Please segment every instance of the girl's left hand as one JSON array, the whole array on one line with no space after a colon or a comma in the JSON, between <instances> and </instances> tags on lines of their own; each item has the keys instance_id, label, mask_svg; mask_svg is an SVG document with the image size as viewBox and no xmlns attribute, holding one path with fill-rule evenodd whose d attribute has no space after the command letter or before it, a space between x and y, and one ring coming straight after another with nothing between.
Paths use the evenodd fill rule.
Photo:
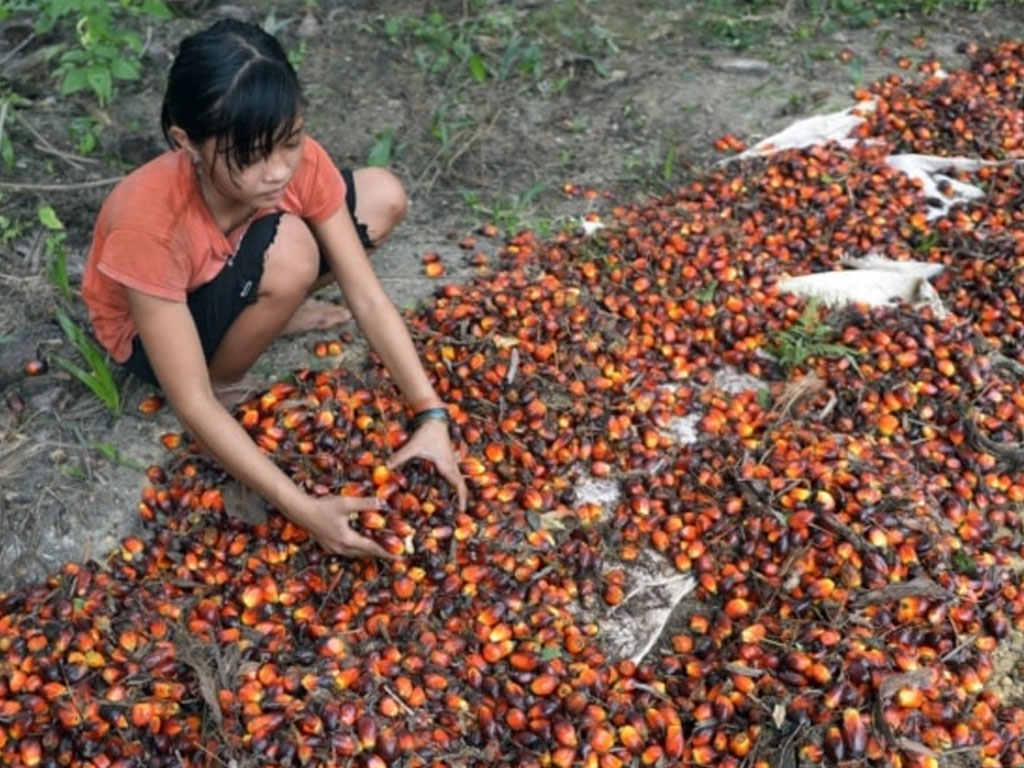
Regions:
<instances>
[{"instance_id":1,"label":"girl's left hand","mask_svg":"<svg viewBox=\"0 0 1024 768\"><path fill-rule=\"evenodd\" d=\"M433 419L425 421L402 447L391 456L387 463L388 468L394 469L412 458L420 458L432 462L439 473L456 489L460 512L465 511L468 494L467 487L459 469L458 462L451 444L447 422Z\"/></svg>"}]
</instances>

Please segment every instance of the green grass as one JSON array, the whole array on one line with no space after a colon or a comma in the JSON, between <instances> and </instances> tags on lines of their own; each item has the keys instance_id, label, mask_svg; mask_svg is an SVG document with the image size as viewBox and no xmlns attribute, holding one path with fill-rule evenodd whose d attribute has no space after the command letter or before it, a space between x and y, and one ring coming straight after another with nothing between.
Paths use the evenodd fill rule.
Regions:
<instances>
[{"instance_id":1,"label":"green grass","mask_svg":"<svg viewBox=\"0 0 1024 768\"><path fill-rule=\"evenodd\" d=\"M122 408L122 398L116 381L113 376L107 356L86 331L63 310L58 308L56 312L56 317L67 338L85 363L85 368L77 362L61 356L54 356L54 361L90 390L112 415L119 415Z\"/></svg>"},{"instance_id":2,"label":"green grass","mask_svg":"<svg viewBox=\"0 0 1024 768\"><path fill-rule=\"evenodd\" d=\"M506 197L498 197L488 202L481 199L476 191L464 188L459 190L466 204L477 221L490 222L494 224L510 236L526 229L534 230L543 237L551 233L551 220L538 215L537 208L534 203L538 196L548 188L546 183L538 183L518 194Z\"/></svg>"},{"instance_id":3,"label":"green grass","mask_svg":"<svg viewBox=\"0 0 1024 768\"><path fill-rule=\"evenodd\" d=\"M693 24L702 37L739 50L760 46L770 41L780 39L808 40L819 34L827 34L843 29L875 27L887 19L898 17L916 18L920 20L950 12L981 12L995 8L1024 8L1024 0L796 0L790 3L783 0L708 0L694 5Z\"/></svg>"},{"instance_id":4,"label":"green grass","mask_svg":"<svg viewBox=\"0 0 1024 768\"><path fill-rule=\"evenodd\" d=\"M555 0L536 9L523 10L500 0L470 0L460 13L396 14L380 18L378 31L388 43L407 53L425 76L437 78L446 83L471 87L496 82L519 82L548 93L563 90L571 79L590 69L602 77L607 74L609 61L618 53L615 35L590 13L585 0Z\"/></svg>"},{"instance_id":5,"label":"green grass","mask_svg":"<svg viewBox=\"0 0 1024 768\"><path fill-rule=\"evenodd\" d=\"M842 344L837 344L832 341L837 335L835 329L820 318L819 303L816 299L810 299L797 323L792 326L773 335L765 349L777 360L784 370L788 372L801 365L811 357L820 357L847 358L855 364L856 350Z\"/></svg>"}]
</instances>

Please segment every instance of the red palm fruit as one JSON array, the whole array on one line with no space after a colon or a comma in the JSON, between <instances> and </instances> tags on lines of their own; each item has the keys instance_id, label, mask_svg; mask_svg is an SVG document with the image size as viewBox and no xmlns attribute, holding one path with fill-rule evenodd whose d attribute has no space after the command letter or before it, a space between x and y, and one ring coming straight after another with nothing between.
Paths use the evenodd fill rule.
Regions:
<instances>
[{"instance_id":1,"label":"red palm fruit","mask_svg":"<svg viewBox=\"0 0 1024 768\"><path fill-rule=\"evenodd\" d=\"M684 742L681 724L668 724L665 730L664 750L664 754L671 759L677 759L683 756Z\"/></svg>"},{"instance_id":2,"label":"red palm fruit","mask_svg":"<svg viewBox=\"0 0 1024 768\"><path fill-rule=\"evenodd\" d=\"M558 686L559 680L555 675L549 674L542 674L533 679L530 684L530 690L535 695L545 697L550 695L555 691Z\"/></svg>"},{"instance_id":3,"label":"red palm fruit","mask_svg":"<svg viewBox=\"0 0 1024 768\"><path fill-rule=\"evenodd\" d=\"M556 768L571 768L575 760L576 755L576 751L573 747L565 746L561 746L552 751L550 757L550 764Z\"/></svg>"},{"instance_id":4,"label":"red palm fruit","mask_svg":"<svg viewBox=\"0 0 1024 768\"><path fill-rule=\"evenodd\" d=\"M367 751L372 751L376 745L378 732L376 719L369 715L362 715L356 722L356 731L359 743L362 748Z\"/></svg>"},{"instance_id":5,"label":"red palm fruit","mask_svg":"<svg viewBox=\"0 0 1024 768\"><path fill-rule=\"evenodd\" d=\"M842 732L838 726L832 725L827 728L822 745L826 756L829 760L835 763L842 762L846 756L846 749Z\"/></svg>"},{"instance_id":6,"label":"red palm fruit","mask_svg":"<svg viewBox=\"0 0 1024 768\"><path fill-rule=\"evenodd\" d=\"M575 727L569 720L556 720L553 725L553 734L557 742L561 745L565 747L575 748L579 743Z\"/></svg>"},{"instance_id":7,"label":"red palm fruit","mask_svg":"<svg viewBox=\"0 0 1024 768\"><path fill-rule=\"evenodd\" d=\"M657 765L662 761L664 754L664 750L660 745L652 744L645 749L641 754L640 758L642 766L653 766Z\"/></svg>"},{"instance_id":8,"label":"red palm fruit","mask_svg":"<svg viewBox=\"0 0 1024 768\"><path fill-rule=\"evenodd\" d=\"M511 667L519 671L532 672L541 664L540 656L536 653L531 651L518 651L511 654L508 658L509 663Z\"/></svg>"},{"instance_id":9,"label":"red palm fruit","mask_svg":"<svg viewBox=\"0 0 1024 768\"><path fill-rule=\"evenodd\" d=\"M588 740L589 747L596 753L603 754L608 752L614 747L616 740L615 734L609 727L602 725L598 725L591 730Z\"/></svg>"},{"instance_id":10,"label":"red palm fruit","mask_svg":"<svg viewBox=\"0 0 1024 768\"><path fill-rule=\"evenodd\" d=\"M280 712L274 712L256 716L250 719L246 724L246 732L257 738L264 738L271 733L277 730L286 722L286 718L284 714Z\"/></svg>"},{"instance_id":11,"label":"red palm fruit","mask_svg":"<svg viewBox=\"0 0 1024 768\"><path fill-rule=\"evenodd\" d=\"M414 594L416 585L414 581L407 576L400 576L395 579L392 586L392 590L397 598L403 600L407 600Z\"/></svg>"},{"instance_id":12,"label":"red palm fruit","mask_svg":"<svg viewBox=\"0 0 1024 768\"><path fill-rule=\"evenodd\" d=\"M505 719L506 723L511 730L516 731L524 730L528 724L528 720L524 711L516 707L512 707L506 712Z\"/></svg>"},{"instance_id":13,"label":"red palm fruit","mask_svg":"<svg viewBox=\"0 0 1024 768\"><path fill-rule=\"evenodd\" d=\"M574 715L578 715L586 709L588 702L587 695L580 691L571 691L563 700L563 706L567 712Z\"/></svg>"},{"instance_id":14,"label":"red palm fruit","mask_svg":"<svg viewBox=\"0 0 1024 768\"><path fill-rule=\"evenodd\" d=\"M23 765L29 768L40 765L42 758L42 752L41 745L38 739L32 738L27 738L22 740L18 748L18 755Z\"/></svg>"},{"instance_id":15,"label":"red palm fruit","mask_svg":"<svg viewBox=\"0 0 1024 768\"><path fill-rule=\"evenodd\" d=\"M734 757L742 758L746 757L749 753L753 743L749 735L746 731L739 731L733 735L729 742L729 750Z\"/></svg>"},{"instance_id":16,"label":"red palm fruit","mask_svg":"<svg viewBox=\"0 0 1024 768\"><path fill-rule=\"evenodd\" d=\"M377 708L378 712L385 717L390 718L398 716L402 710L396 700L389 696L384 696L378 701Z\"/></svg>"},{"instance_id":17,"label":"red palm fruit","mask_svg":"<svg viewBox=\"0 0 1024 768\"><path fill-rule=\"evenodd\" d=\"M643 750L645 745L645 741L635 727L630 724L626 724L618 728L618 740L625 748L634 754L640 754Z\"/></svg>"},{"instance_id":18,"label":"red palm fruit","mask_svg":"<svg viewBox=\"0 0 1024 768\"><path fill-rule=\"evenodd\" d=\"M138 409L141 413L148 415L155 413L161 409L163 405L163 398L156 395L150 395L142 399L139 404Z\"/></svg>"},{"instance_id":19,"label":"red palm fruit","mask_svg":"<svg viewBox=\"0 0 1024 768\"><path fill-rule=\"evenodd\" d=\"M855 758L860 757L866 749L868 737L866 728L858 710L852 707L844 709L842 716L842 741L850 757Z\"/></svg>"}]
</instances>

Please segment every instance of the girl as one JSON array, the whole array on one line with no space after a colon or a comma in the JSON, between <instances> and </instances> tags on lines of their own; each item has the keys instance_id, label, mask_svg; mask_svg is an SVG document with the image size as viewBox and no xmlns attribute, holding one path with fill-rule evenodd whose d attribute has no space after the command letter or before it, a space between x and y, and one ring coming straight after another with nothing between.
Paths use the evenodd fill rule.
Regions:
<instances>
[{"instance_id":1,"label":"girl","mask_svg":"<svg viewBox=\"0 0 1024 768\"><path fill-rule=\"evenodd\" d=\"M382 240L404 215L406 200L400 181L377 167L339 173L321 146L304 133L304 103L297 77L278 41L257 26L226 19L184 40L172 65L160 120L171 149L128 175L111 193L100 210L81 288L97 339L120 364L139 377L162 388L181 423L233 475L336 554L387 556L378 545L348 528L349 513L383 505L380 499L308 496L262 453L228 411L249 368L278 335L326 327L354 318L416 412L413 435L388 461L392 468L415 456L430 460L457 491L460 510L465 508L467 492L449 438L446 409L430 384L399 313L383 291L365 251ZM333 276L342 290L349 309L306 298Z\"/></svg>"}]
</instances>

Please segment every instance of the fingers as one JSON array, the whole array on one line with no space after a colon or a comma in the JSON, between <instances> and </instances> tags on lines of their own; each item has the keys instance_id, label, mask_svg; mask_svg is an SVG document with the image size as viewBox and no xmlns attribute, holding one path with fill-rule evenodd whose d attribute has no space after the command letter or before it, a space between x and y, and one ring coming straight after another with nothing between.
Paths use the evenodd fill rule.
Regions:
<instances>
[{"instance_id":1,"label":"fingers","mask_svg":"<svg viewBox=\"0 0 1024 768\"><path fill-rule=\"evenodd\" d=\"M459 469L450 443L430 444L422 447L418 438L420 432L418 432L386 461L386 466L390 469L394 469L412 458L421 458L432 462L442 476L456 489L460 512L465 510L468 498L468 489Z\"/></svg>"},{"instance_id":2,"label":"fingers","mask_svg":"<svg viewBox=\"0 0 1024 768\"><path fill-rule=\"evenodd\" d=\"M405 444L402 448L398 450L387 459L386 466L390 469L394 469L400 466L416 455L416 447L414 443L410 441Z\"/></svg>"},{"instance_id":3,"label":"fingers","mask_svg":"<svg viewBox=\"0 0 1024 768\"><path fill-rule=\"evenodd\" d=\"M349 557L364 556L371 556L389 560L396 558L371 539L356 533L349 528L341 535L342 543L338 553Z\"/></svg>"},{"instance_id":4,"label":"fingers","mask_svg":"<svg viewBox=\"0 0 1024 768\"><path fill-rule=\"evenodd\" d=\"M440 473L456 490L460 512L464 512L466 507L468 495L468 490L463 477L454 462L446 462L442 465L436 465Z\"/></svg>"},{"instance_id":5,"label":"fingers","mask_svg":"<svg viewBox=\"0 0 1024 768\"><path fill-rule=\"evenodd\" d=\"M350 513L366 510L379 509L386 506L386 501L381 498L371 496L367 497L344 497L344 508Z\"/></svg>"}]
</instances>

